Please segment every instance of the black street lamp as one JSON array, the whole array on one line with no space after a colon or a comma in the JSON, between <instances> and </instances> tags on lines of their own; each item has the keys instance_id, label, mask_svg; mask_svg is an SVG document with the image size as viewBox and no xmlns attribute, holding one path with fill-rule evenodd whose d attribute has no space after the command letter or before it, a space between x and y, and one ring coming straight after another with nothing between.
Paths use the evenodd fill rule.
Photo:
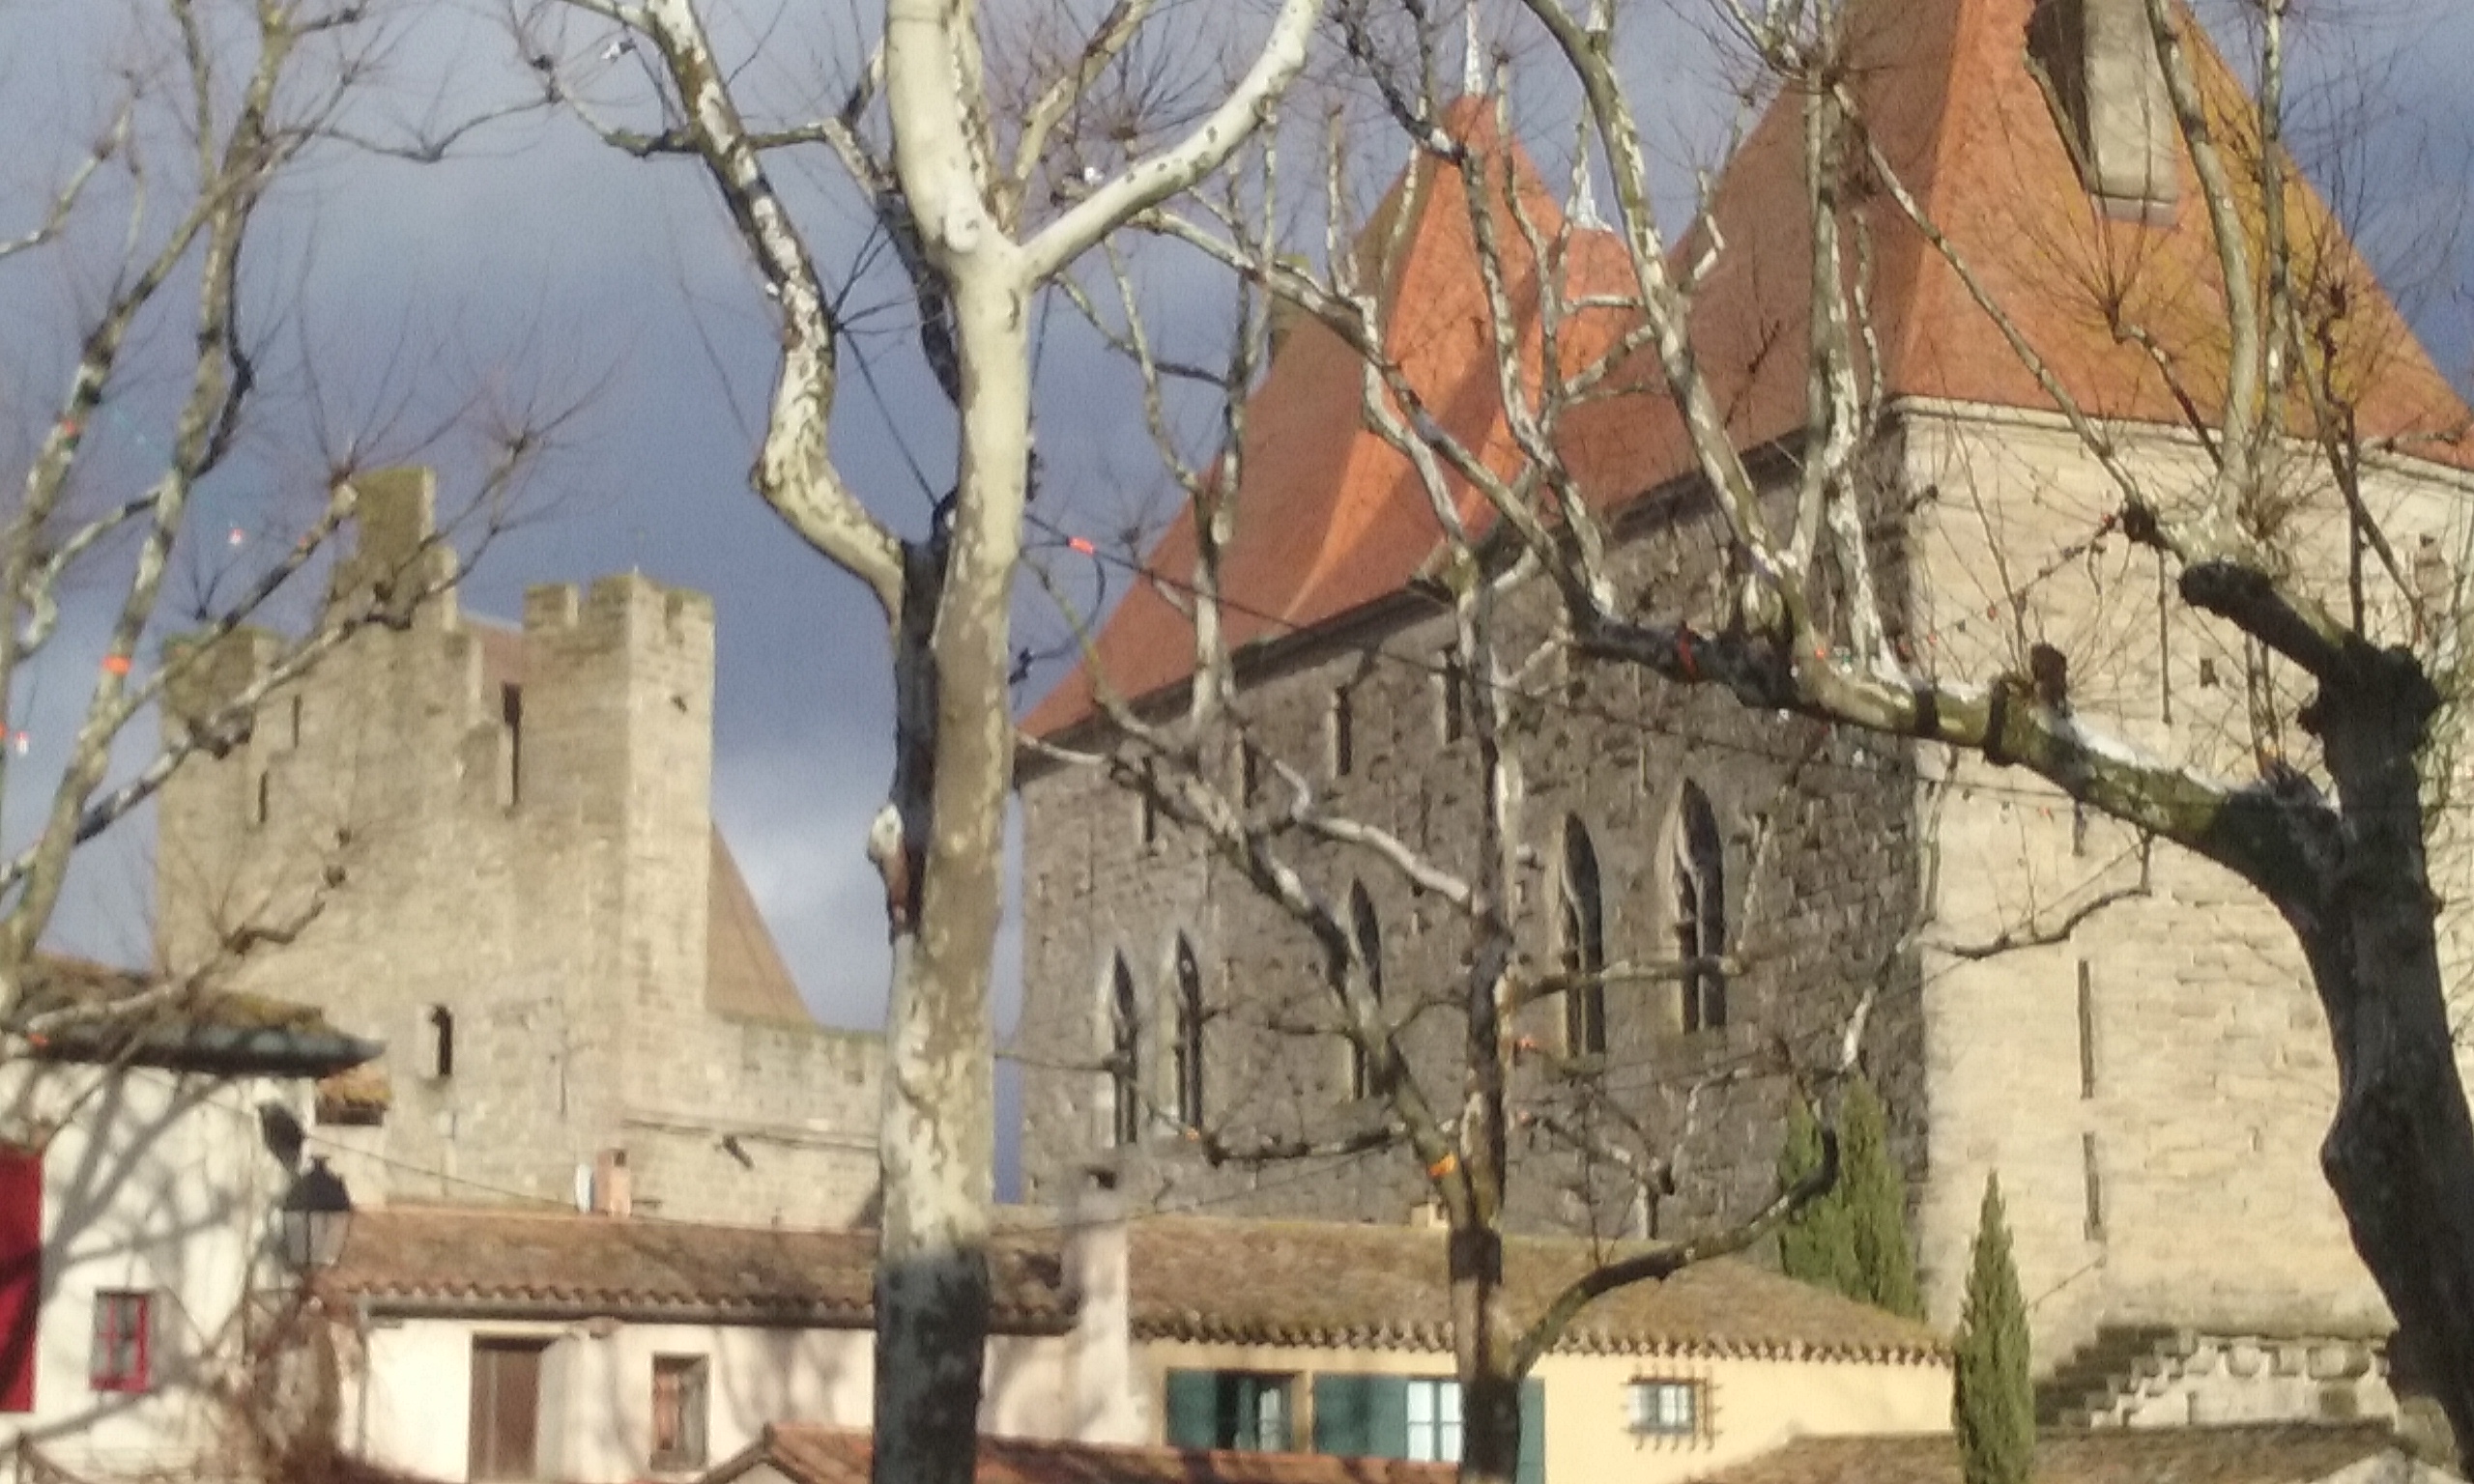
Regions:
<instances>
[{"instance_id":1,"label":"black street lamp","mask_svg":"<svg viewBox=\"0 0 2474 1484\"><path fill-rule=\"evenodd\" d=\"M294 1270L305 1274L330 1269L341 1258L354 1209L344 1182L329 1168L324 1157L313 1157L309 1168L300 1175L280 1204L281 1239L285 1258Z\"/></svg>"}]
</instances>

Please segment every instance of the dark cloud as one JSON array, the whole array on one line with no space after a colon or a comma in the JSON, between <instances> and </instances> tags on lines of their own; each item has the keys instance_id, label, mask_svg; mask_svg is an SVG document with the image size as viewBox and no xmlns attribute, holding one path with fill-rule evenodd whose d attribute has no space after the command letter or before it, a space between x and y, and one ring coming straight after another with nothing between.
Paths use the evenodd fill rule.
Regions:
<instances>
[{"instance_id":1,"label":"dark cloud","mask_svg":"<svg viewBox=\"0 0 2474 1484\"><path fill-rule=\"evenodd\" d=\"M444 164L420 166L336 151L287 189L260 251L285 315L339 388L394 384L390 366L412 361L428 397L593 393L541 487L561 497L486 555L466 599L480 612L515 613L523 586L631 567L715 594L720 637L715 806L811 1004L842 1025L878 1024L884 993L880 906L859 842L888 781L889 681L882 627L861 589L803 548L748 492L745 478L773 369L771 331L751 273L702 177L684 161L634 161L597 145L569 121L543 118L485 129ZM2419 149L2426 168L2364 182L2370 211L2388 210L2425 245L2464 209L2474 36L2457 0L2381 0L2359 37L2399 151ZM1052 307L1039 387L1044 518L1105 536L1156 510L1159 482L1129 376ZM952 422L912 351L906 311L880 276L852 299L859 328L834 430L847 477L888 516L913 531L951 474ZM0 179L0 235L7 234L92 128L94 77L122 7L23 3L0 7L0 125L18 145ZM1704 0L1625 5L1623 43L1658 155L1660 203L1679 204L1733 120L1737 77L1715 65L1725 31ZM356 122L399 129L519 89L508 39L484 16L435 6L396 47L382 94ZM1171 331L1208 348L1226 320L1225 285L1191 261L1162 260L1146 291ZM820 257L839 272L869 251L869 222L828 170L785 169L811 213ZM2422 325L2453 370L2474 359L2460 286L2474 281L2474 252L2461 233L2439 258ZM1521 93L1518 122L1549 161L1568 157L1574 108L1567 89ZM835 43L830 26L771 52L755 77L788 96L829 93L799 71ZM128 895L102 884L125 861L80 872L80 941L108 947ZM14 403L49 394L51 354L21 333L0 367L0 392ZM0 312L21 328L69 288L74 275L0 277ZM1020 913L1010 915L1000 974L1011 1018ZM1368 168L1387 176L1400 157L1393 149ZM13 787L11 825L29 807Z\"/></svg>"}]
</instances>

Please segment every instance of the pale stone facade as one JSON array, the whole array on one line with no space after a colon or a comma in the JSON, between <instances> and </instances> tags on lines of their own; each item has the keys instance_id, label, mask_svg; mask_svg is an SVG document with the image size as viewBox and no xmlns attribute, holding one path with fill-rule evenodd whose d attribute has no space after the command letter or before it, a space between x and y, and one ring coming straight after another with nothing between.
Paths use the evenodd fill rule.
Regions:
<instances>
[{"instance_id":1,"label":"pale stone facade","mask_svg":"<svg viewBox=\"0 0 2474 1484\"><path fill-rule=\"evenodd\" d=\"M598 1180L598 1199L706 1221L832 1223L858 1217L873 1200L879 1048L874 1036L820 1028L802 1006L711 819L713 631L709 600L631 575L529 592L520 631L465 617L448 591L421 606L402 632L368 631L262 707L253 735L226 756L185 767L160 795L157 870L159 933L167 962L191 961L237 925L284 920L321 890L327 904L295 944L241 961L238 985L319 1005L346 1028L387 1042L385 1127L343 1131L367 1153L350 1171L356 1192L460 1202L575 1200ZM359 492L360 547L336 582L368 584L447 556L430 538L429 476L410 471L368 477ZM254 661L246 636L233 640L211 684L235 685Z\"/></svg>"}]
</instances>

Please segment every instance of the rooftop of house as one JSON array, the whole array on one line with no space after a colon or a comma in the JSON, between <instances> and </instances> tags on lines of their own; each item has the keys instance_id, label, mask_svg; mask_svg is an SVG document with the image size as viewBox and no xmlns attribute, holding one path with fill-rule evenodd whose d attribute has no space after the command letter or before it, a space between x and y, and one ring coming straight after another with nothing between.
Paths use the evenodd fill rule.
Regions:
<instances>
[{"instance_id":1,"label":"rooftop of house","mask_svg":"<svg viewBox=\"0 0 2474 1484\"><path fill-rule=\"evenodd\" d=\"M342 1260L327 1278L333 1288L385 1314L491 1317L680 1319L716 1323L857 1328L872 1325L876 1232L753 1228L506 1208L397 1205L357 1213ZM1071 1326L1072 1308L1054 1245L1008 1240L995 1251L993 1327L999 1332L1053 1332Z\"/></svg>"},{"instance_id":2,"label":"rooftop of house","mask_svg":"<svg viewBox=\"0 0 2474 1484\"><path fill-rule=\"evenodd\" d=\"M1137 1338L1241 1344L1451 1349L1445 1231L1411 1226L1161 1216L1134 1220L1128 1238L1132 1323ZM1597 1299L1575 1319L1557 1349L1600 1354L1658 1354L1941 1363L1947 1344L1933 1328L1728 1258L1694 1264L1663 1281L1635 1284ZM1541 1313L1554 1295L1598 1261L1644 1250L1644 1243L1595 1244L1580 1239L1514 1238L1508 1241L1504 1270L1512 1314L1524 1318Z\"/></svg>"},{"instance_id":3,"label":"rooftop of house","mask_svg":"<svg viewBox=\"0 0 2474 1484\"><path fill-rule=\"evenodd\" d=\"M1198 1450L1049 1440L984 1437L978 1441L977 1484L1447 1484L1456 1473L1453 1466L1309 1454ZM763 1466L796 1484L868 1484L873 1441L868 1434L807 1424L768 1424L759 1441L706 1472L702 1484L728 1484Z\"/></svg>"},{"instance_id":4,"label":"rooftop of house","mask_svg":"<svg viewBox=\"0 0 2474 1484\"><path fill-rule=\"evenodd\" d=\"M2221 403L2226 332L2214 239L2187 155L2175 145L2176 205L2125 217L2091 197L2027 43L2034 0L1869 0L1852 13L1851 88L1872 143L2071 398L2094 418L2178 426L2184 395L2203 413ZM1283 337L1248 407L1235 533L1221 572L1228 641L1236 652L1303 632L1396 595L1439 552L1440 530L1410 465L1361 425L1358 359L1336 335L1301 316ZM1726 247L1693 300L1692 343L1737 447L1756 450L1793 435L1805 421L1811 255L1800 95L1792 94L1760 122L1718 180L1712 214ZM1373 267L1386 343L1438 421L1500 471L1516 457L1499 399L1475 243L1459 175L1423 155L1371 215L1358 251ZM2474 416L2441 375L2316 190L2296 183L2288 193L2289 235L2336 352L2331 379L2366 446L2474 471ZM1876 184L1852 192L1872 254L1871 323L1887 397L2049 412L2057 404L1954 270ZM1055 737L1093 716L1099 688L1131 701L1180 684L1193 669L1194 631L1179 590L1195 570L1195 534L1189 509L1147 555L1146 570L1105 622L1088 658L1023 718L1029 733ZM1662 376L1645 354L1610 380L1622 392L1572 408L1559 434L1567 460L1593 502L1616 507L1695 476L1697 465ZM1479 161L1510 171L1540 240L1552 240L1566 219L1517 144L1497 135L1487 100L1460 99L1445 120ZM1622 247L1607 232L1573 230L1568 293L1629 292ZM2192 49L2225 139L2238 148L2245 136L2234 75L2205 44ZM1602 310L1565 327L1565 349L1575 364L1610 344L1624 325ZM1505 272L1512 302L1535 301L1538 266L1507 224ZM1453 494L1478 525L1486 514L1456 478ZM1676 245L1678 263L1698 261L1702 241Z\"/></svg>"},{"instance_id":5,"label":"rooftop of house","mask_svg":"<svg viewBox=\"0 0 2474 1484\"><path fill-rule=\"evenodd\" d=\"M327 1077L367 1062L382 1053L383 1044L338 1031L316 1008L265 996L238 992L46 953L33 959L22 974L12 1028L25 1031L34 1055L45 1060L150 1067L208 1074Z\"/></svg>"},{"instance_id":6,"label":"rooftop of house","mask_svg":"<svg viewBox=\"0 0 2474 1484\"><path fill-rule=\"evenodd\" d=\"M2385 1423L2277 1424L2043 1433L2037 1441L2030 1484L2316 1484L2365 1462L2399 1455L2398 1441ZM1959 1451L1950 1434L1802 1439L1742 1464L1706 1475L1707 1484L1961 1484ZM2432 1468L2407 1474L2400 1454L2399 1470L2376 1475L2418 1484L2440 1484L2454 1476Z\"/></svg>"},{"instance_id":7,"label":"rooftop of house","mask_svg":"<svg viewBox=\"0 0 2474 1484\"><path fill-rule=\"evenodd\" d=\"M386 1313L491 1317L695 1317L718 1323L855 1327L871 1323L876 1232L765 1229L495 1207L398 1205L360 1211L331 1284ZM1125 1227L1131 1327L1136 1340L1449 1351L1451 1344L1444 1233L1434 1228L1158 1215L1133 1218ZM1606 1295L1582 1311L1559 1347L1563 1351L1942 1363L1947 1346L1930 1327L1726 1258ZM1070 1327L1077 1306L1065 1246L1073 1238L1049 1212L1012 1211L993 1246L998 1330L1050 1333ZM1514 1314L1533 1315L1596 1261L1641 1250L1639 1244L1595 1244L1579 1239L1514 1238L1508 1242L1505 1275Z\"/></svg>"}]
</instances>

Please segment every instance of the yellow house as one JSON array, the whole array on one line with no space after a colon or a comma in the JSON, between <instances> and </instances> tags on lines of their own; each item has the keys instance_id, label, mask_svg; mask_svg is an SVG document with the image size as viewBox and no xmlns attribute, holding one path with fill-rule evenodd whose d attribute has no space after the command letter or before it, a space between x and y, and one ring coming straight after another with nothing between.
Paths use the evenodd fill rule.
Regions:
<instances>
[{"instance_id":1,"label":"yellow house","mask_svg":"<svg viewBox=\"0 0 2474 1484\"><path fill-rule=\"evenodd\" d=\"M1460 1440L1443 1233L1439 1228L1165 1216L1136 1217L1127 1226L1128 1323L1140 1441L1193 1447L1282 1448L1420 1460L1457 1460ZM1668 1280L1623 1289L1589 1306L1537 1366L1525 1393L1521 1478L1534 1484L1654 1483L1699 1476L1802 1438L1946 1430L1952 1374L1945 1343L1935 1330L1728 1258L1692 1266ZM1621 1248L1575 1239L1511 1239L1504 1261L1512 1313L1534 1316L1563 1285Z\"/></svg>"}]
</instances>

